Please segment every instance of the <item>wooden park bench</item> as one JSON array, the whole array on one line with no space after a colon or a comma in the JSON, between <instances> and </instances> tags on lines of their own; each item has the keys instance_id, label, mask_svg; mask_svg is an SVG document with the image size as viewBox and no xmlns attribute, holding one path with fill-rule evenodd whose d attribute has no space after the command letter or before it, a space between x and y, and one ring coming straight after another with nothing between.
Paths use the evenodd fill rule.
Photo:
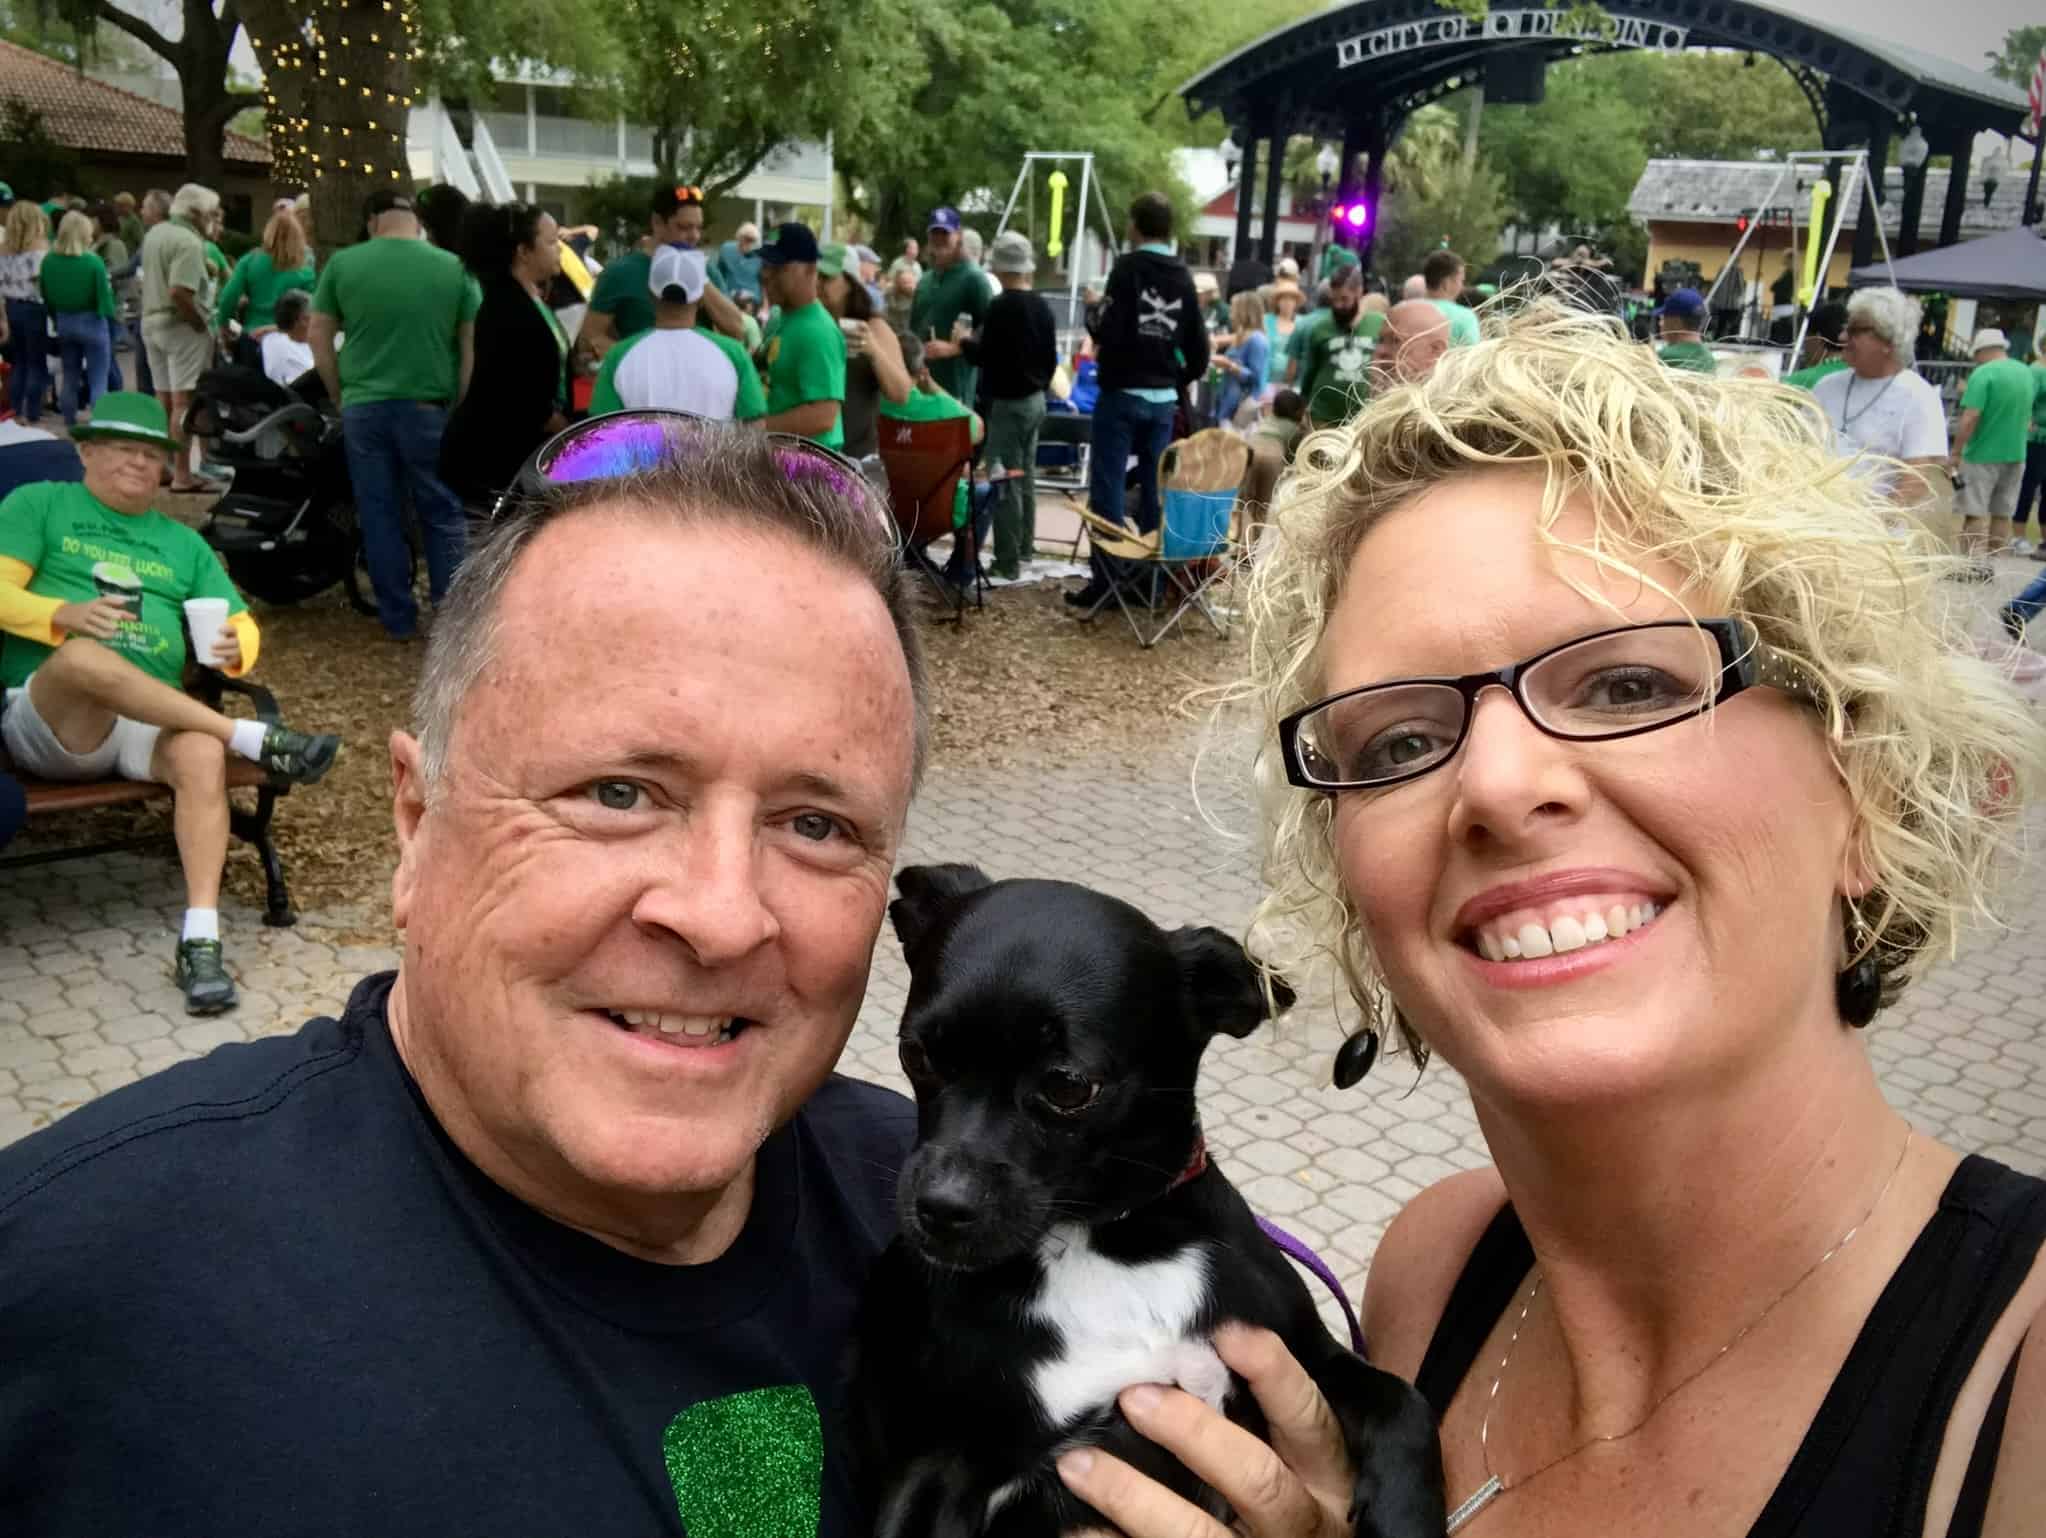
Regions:
<instances>
[{"instance_id":1,"label":"wooden park bench","mask_svg":"<svg viewBox=\"0 0 2046 1538\"><path fill-rule=\"evenodd\" d=\"M291 783L272 776L260 765L230 754L227 764L228 789L254 789L257 801L252 813L230 802L231 834L254 847L262 862L266 886L265 925L284 928L296 923L281 861L270 832L276 800L291 791ZM6 769L24 786L29 823L68 814L170 797L169 786L119 779L90 782L50 782L15 772L0 750L0 769ZM226 693L249 699L256 719L272 724L281 720L275 696L261 686L208 669L188 668L185 680L186 691L218 710ZM147 847L156 847L171 839L168 830L107 841L14 853L0 851L0 870Z\"/></svg>"}]
</instances>

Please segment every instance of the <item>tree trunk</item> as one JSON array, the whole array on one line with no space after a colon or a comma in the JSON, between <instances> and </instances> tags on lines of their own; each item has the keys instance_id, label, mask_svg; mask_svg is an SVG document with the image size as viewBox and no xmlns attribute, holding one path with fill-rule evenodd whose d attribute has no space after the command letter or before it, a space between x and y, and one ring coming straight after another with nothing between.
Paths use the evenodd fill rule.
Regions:
<instances>
[{"instance_id":1,"label":"tree trunk","mask_svg":"<svg viewBox=\"0 0 2046 1538\"><path fill-rule=\"evenodd\" d=\"M382 0L325 0L318 13L319 52L313 85L313 203L317 245L332 251L364 237L363 202L377 189L414 190L405 148L406 121L411 97L411 43L395 11L385 11Z\"/></svg>"},{"instance_id":2,"label":"tree trunk","mask_svg":"<svg viewBox=\"0 0 2046 1538\"><path fill-rule=\"evenodd\" d=\"M270 150L272 184L278 195L294 195L308 190L312 182L306 141L311 105L308 83L314 76L306 19L289 0L241 0L240 12L263 71L266 139Z\"/></svg>"}]
</instances>

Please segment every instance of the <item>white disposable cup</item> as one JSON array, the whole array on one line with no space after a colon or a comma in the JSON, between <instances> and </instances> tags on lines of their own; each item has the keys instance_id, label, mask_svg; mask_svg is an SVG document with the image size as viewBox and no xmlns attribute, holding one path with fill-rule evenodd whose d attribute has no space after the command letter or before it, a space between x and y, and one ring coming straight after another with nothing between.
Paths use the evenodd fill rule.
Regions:
<instances>
[{"instance_id":1,"label":"white disposable cup","mask_svg":"<svg viewBox=\"0 0 2046 1538\"><path fill-rule=\"evenodd\" d=\"M229 612L228 600L216 598L195 598L186 600L183 605L197 660L208 666L215 665L220 652Z\"/></svg>"}]
</instances>

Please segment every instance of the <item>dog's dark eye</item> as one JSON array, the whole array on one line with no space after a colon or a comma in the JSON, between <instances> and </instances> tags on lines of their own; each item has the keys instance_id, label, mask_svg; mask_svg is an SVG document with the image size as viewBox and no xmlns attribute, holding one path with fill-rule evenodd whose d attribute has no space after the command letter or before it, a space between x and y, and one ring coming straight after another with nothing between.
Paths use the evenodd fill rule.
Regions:
<instances>
[{"instance_id":1,"label":"dog's dark eye","mask_svg":"<svg viewBox=\"0 0 2046 1538\"><path fill-rule=\"evenodd\" d=\"M913 1081L921 1081L931 1076L931 1066L927 1055L922 1047L913 1041L902 1041L899 1046L899 1061L906 1075Z\"/></svg>"},{"instance_id":2,"label":"dog's dark eye","mask_svg":"<svg viewBox=\"0 0 2046 1538\"><path fill-rule=\"evenodd\" d=\"M1099 1084L1070 1069L1053 1069L1044 1076L1039 1088L1039 1096L1049 1108L1058 1113L1069 1115L1083 1110L1093 1102L1099 1093Z\"/></svg>"}]
</instances>

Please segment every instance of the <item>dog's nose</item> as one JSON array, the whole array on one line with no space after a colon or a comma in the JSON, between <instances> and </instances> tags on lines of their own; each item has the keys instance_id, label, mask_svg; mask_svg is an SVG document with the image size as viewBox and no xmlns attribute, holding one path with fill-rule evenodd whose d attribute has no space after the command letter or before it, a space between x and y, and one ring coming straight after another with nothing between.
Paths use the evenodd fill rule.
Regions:
<instances>
[{"instance_id":1,"label":"dog's nose","mask_svg":"<svg viewBox=\"0 0 2046 1538\"><path fill-rule=\"evenodd\" d=\"M965 1227L977 1216L979 1210L972 1191L966 1182L954 1180L935 1184L922 1191L916 1199L916 1212L919 1224L927 1235L938 1236L952 1234Z\"/></svg>"}]
</instances>

